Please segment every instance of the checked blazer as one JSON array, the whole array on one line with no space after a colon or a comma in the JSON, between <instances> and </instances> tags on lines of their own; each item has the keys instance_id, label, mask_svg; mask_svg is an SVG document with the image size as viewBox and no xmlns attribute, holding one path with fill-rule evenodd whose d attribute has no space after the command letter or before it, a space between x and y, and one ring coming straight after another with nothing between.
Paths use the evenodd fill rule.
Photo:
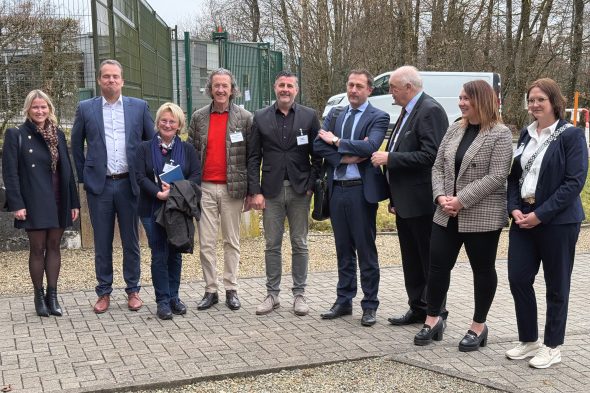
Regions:
<instances>
[{"instance_id":1,"label":"checked blazer","mask_svg":"<svg viewBox=\"0 0 590 393\"><path fill-rule=\"evenodd\" d=\"M459 232L483 232L496 230L505 226L508 219L506 195L506 180L509 174L512 158L512 136L510 130L502 124L497 124L490 128L481 129L466 152L459 170L456 183L456 195L463 206L458 215L458 226ZM450 196L454 195L455 177L455 156L466 129L463 122L459 121L452 124L443 138L432 171L432 178L433 196L435 203L438 196L445 195ZM437 203L436 210L433 221L442 226L446 227L449 218Z\"/></svg>"}]
</instances>

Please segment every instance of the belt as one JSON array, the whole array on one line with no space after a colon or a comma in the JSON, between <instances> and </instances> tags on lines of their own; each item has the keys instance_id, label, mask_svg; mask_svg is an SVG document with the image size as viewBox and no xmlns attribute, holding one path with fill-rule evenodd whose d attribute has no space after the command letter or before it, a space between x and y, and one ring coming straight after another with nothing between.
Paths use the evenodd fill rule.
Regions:
<instances>
[{"instance_id":1,"label":"belt","mask_svg":"<svg viewBox=\"0 0 590 393\"><path fill-rule=\"evenodd\" d=\"M536 204L535 203L535 197L526 197L528 198L523 198L522 201L527 204L532 205Z\"/></svg>"},{"instance_id":2,"label":"belt","mask_svg":"<svg viewBox=\"0 0 590 393\"><path fill-rule=\"evenodd\" d=\"M116 180L128 178L129 177L129 173L127 172L123 173L107 175L106 178L109 179Z\"/></svg>"},{"instance_id":3,"label":"belt","mask_svg":"<svg viewBox=\"0 0 590 393\"><path fill-rule=\"evenodd\" d=\"M334 185L344 187L348 187L361 185L363 184L362 179L355 179L353 180L334 180L333 183Z\"/></svg>"}]
</instances>

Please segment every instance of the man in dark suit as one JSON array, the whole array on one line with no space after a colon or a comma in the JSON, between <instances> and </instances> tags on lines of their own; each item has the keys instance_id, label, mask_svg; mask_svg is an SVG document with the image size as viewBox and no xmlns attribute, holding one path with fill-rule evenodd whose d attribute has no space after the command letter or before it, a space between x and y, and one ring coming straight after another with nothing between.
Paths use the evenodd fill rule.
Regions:
<instances>
[{"instance_id":1,"label":"man in dark suit","mask_svg":"<svg viewBox=\"0 0 590 393\"><path fill-rule=\"evenodd\" d=\"M386 165L385 171L388 179L390 195L390 212L396 215L396 223L401 250L405 284L410 308L404 315L387 319L391 324L400 325L423 322L426 316L425 288L429 269L430 237L435 206L432 197L432 189L431 172L441 140L449 125L447 116L441 105L422 90L422 80L417 69L411 66L404 66L397 69L391 74L389 81L390 91L396 104L402 106L402 111L394 127L394 131L388 143L386 151L374 153L371 159L374 166ZM446 318L446 309L441 315Z\"/></svg>"},{"instance_id":2,"label":"man in dark suit","mask_svg":"<svg viewBox=\"0 0 590 393\"><path fill-rule=\"evenodd\" d=\"M361 322L362 326L373 326L376 321L376 311L379 305L378 294L380 274L376 244L376 215L379 201L386 199L388 195L386 181L381 171L373 167L367 159L380 148L389 124L389 114L373 107L367 100L372 90L373 77L367 70L353 70L348 75L347 94L350 105L338 115L335 125L335 130L324 130L330 126L334 111L330 112L324 122L324 129L320 130L319 137L313 144L317 154L323 157L328 167L328 180L330 200L330 215L335 241L338 264L337 300L329 311L320 316L324 319L332 319L352 314L352 299L356 296L357 288L356 268L357 260L361 274L361 285L364 295L361 304L363 311Z\"/></svg>"},{"instance_id":3,"label":"man in dark suit","mask_svg":"<svg viewBox=\"0 0 590 393\"><path fill-rule=\"evenodd\" d=\"M267 295L255 312L259 315L267 314L279 307L279 296L282 267L281 247L286 216L288 220L292 250L293 308L295 315L306 315L309 310L304 297L308 266L308 248L307 243L309 210L314 184L321 166L321 159L315 156L313 150L313 142L320 127L319 121L313 109L294 103L298 92L298 81L295 74L283 71L277 75L274 85L276 100L275 104L257 111L254 116L248 147L248 191L252 198L252 204L255 209L263 209L263 221L266 244L265 256L267 283ZM262 168L262 179L259 177Z\"/></svg>"},{"instance_id":4,"label":"man in dark suit","mask_svg":"<svg viewBox=\"0 0 590 393\"><path fill-rule=\"evenodd\" d=\"M115 60L104 60L99 67L97 81L101 91L101 96L80 102L76 114L71 137L72 150L79 183L83 183L86 191L90 216L94 234L95 266L97 281L96 292L99 298L94 307L95 313L103 313L108 309L112 290L113 274L112 247L115 217L117 217L123 250L123 271L128 297L128 308L133 311L140 310L142 302L138 295L140 288L140 253L139 249L137 205L139 190L136 180L134 166L136 149L142 140L151 139L155 132L153 122L146 101L122 96L123 81L121 64ZM86 155L84 149L85 141L87 146Z\"/></svg>"}]
</instances>

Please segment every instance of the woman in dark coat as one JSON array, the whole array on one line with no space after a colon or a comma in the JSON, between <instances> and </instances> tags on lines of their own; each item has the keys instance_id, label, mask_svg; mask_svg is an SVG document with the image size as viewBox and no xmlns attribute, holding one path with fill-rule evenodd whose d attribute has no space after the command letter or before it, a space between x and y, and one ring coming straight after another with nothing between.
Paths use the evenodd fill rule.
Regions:
<instances>
[{"instance_id":1,"label":"woman in dark coat","mask_svg":"<svg viewBox=\"0 0 590 393\"><path fill-rule=\"evenodd\" d=\"M561 361L560 347L564 342L570 287L576 244L584 214L580 196L586 180L588 168L588 148L582 129L574 127L565 120L566 102L557 83L549 78L543 78L532 83L527 92L528 110L534 121L522 130L514 156L512 170L508 180L508 211L513 219L509 234L508 263L508 275L511 291L514 299L520 344L505 353L508 358L517 360L533 356L528 365L535 368L546 368ZM543 342L539 340L536 296L533 284L540 267L542 261L546 291L546 318Z\"/></svg>"},{"instance_id":2,"label":"woman in dark coat","mask_svg":"<svg viewBox=\"0 0 590 393\"><path fill-rule=\"evenodd\" d=\"M143 142L138 149L136 157L136 176L140 190L138 214L146 231L151 252L151 271L157 305L157 316L161 319L171 319L174 314L186 314L186 307L178 296L181 274L182 261L181 253L169 244L167 234L163 227L156 223L156 213L168 198L170 190L170 185L160 179L159 175L163 173L167 165L174 166L179 164L184 178L200 185L201 179L201 164L195 149L192 145L181 141L178 135L185 126L185 118L181 108L172 103L165 103L157 111L155 123L157 133L152 140Z\"/></svg>"},{"instance_id":3,"label":"woman in dark coat","mask_svg":"<svg viewBox=\"0 0 590 393\"><path fill-rule=\"evenodd\" d=\"M65 228L70 226L78 218L80 205L75 180L64 133L58 128L53 105L49 97L40 90L33 90L26 97L23 110L26 121L17 128L10 128L5 133L2 162L2 173L7 195L8 210L14 213L15 227L25 229L29 239L30 252L29 257L29 270L34 288L36 313L40 316L62 315L62 310L57 300L57 283L61 265L60 244ZM44 293L43 278L45 274L47 281L47 294Z\"/></svg>"}]
</instances>

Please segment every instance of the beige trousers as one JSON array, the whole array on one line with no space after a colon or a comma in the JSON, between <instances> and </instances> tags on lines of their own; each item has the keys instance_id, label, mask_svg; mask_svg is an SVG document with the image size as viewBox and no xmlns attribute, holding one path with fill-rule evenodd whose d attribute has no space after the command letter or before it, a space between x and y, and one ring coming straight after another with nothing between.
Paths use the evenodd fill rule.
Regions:
<instances>
[{"instance_id":1,"label":"beige trousers","mask_svg":"<svg viewBox=\"0 0 590 393\"><path fill-rule=\"evenodd\" d=\"M228 195L226 184L218 184L202 181L201 216L198 227L200 250L200 259L207 292L214 293L218 291L217 266L216 245L220 225L223 239L224 265L223 283L225 290L237 290L237 279L240 256L239 244L241 211L243 206L243 200L232 198Z\"/></svg>"}]
</instances>

